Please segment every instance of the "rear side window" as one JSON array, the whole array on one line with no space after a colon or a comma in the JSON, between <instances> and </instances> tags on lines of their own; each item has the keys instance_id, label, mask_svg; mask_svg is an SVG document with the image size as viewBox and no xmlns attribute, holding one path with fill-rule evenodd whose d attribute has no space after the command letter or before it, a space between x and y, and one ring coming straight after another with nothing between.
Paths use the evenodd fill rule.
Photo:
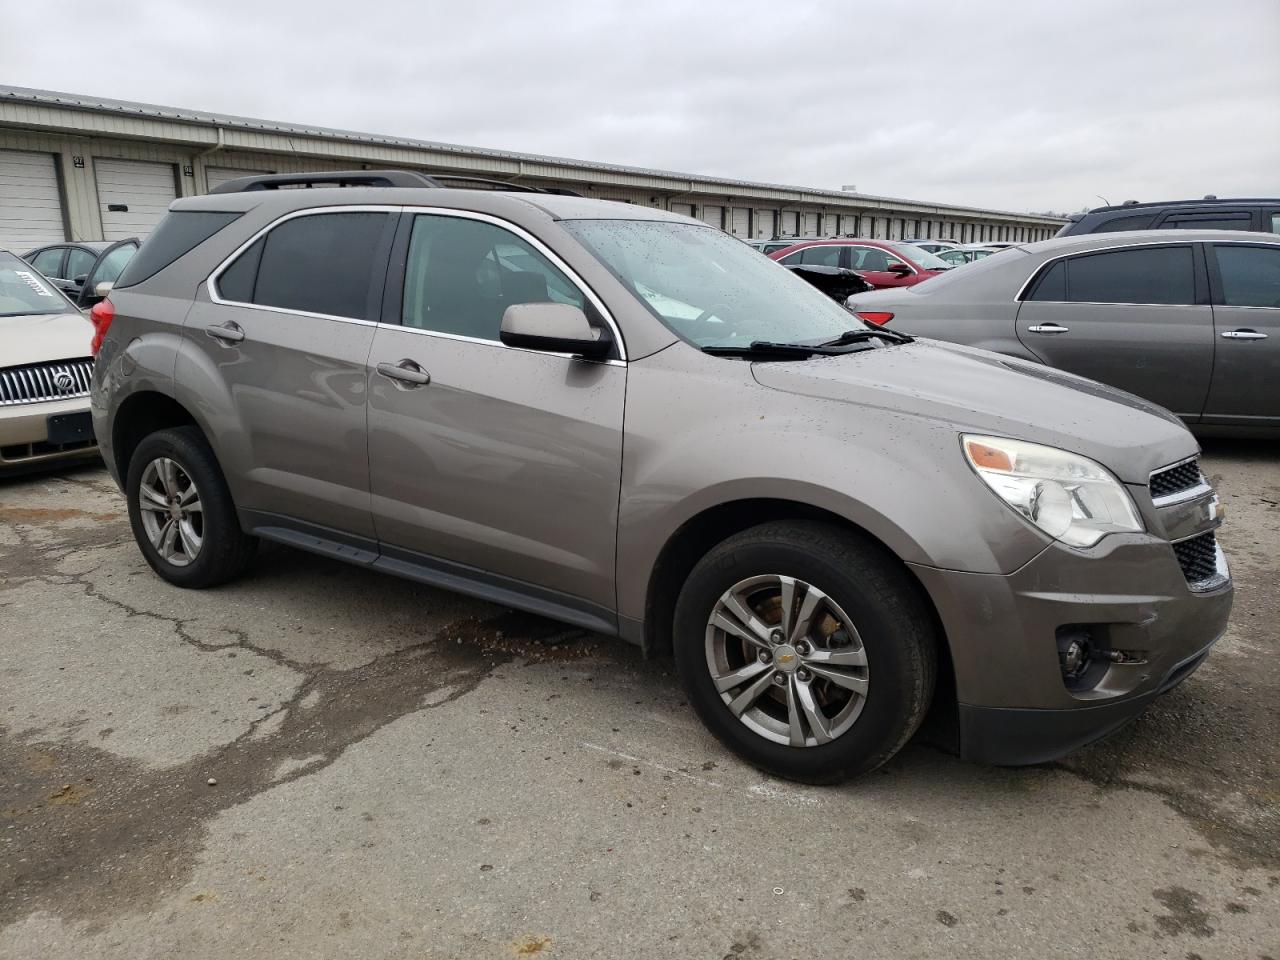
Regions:
<instances>
[{"instance_id":1,"label":"rear side window","mask_svg":"<svg viewBox=\"0 0 1280 960\"><path fill-rule=\"evenodd\" d=\"M43 251L30 260L31 265L44 276L62 278L62 260L64 253L64 248L59 247Z\"/></svg>"},{"instance_id":2,"label":"rear side window","mask_svg":"<svg viewBox=\"0 0 1280 960\"><path fill-rule=\"evenodd\" d=\"M1147 214L1123 216L1104 221L1092 232L1116 232L1148 229L1151 225L1155 215L1147 212Z\"/></svg>"},{"instance_id":3,"label":"rear side window","mask_svg":"<svg viewBox=\"0 0 1280 960\"><path fill-rule=\"evenodd\" d=\"M1280 234L1280 213L1271 213L1269 219L1270 227L1269 225L1270 232Z\"/></svg>"},{"instance_id":4,"label":"rear side window","mask_svg":"<svg viewBox=\"0 0 1280 960\"><path fill-rule=\"evenodd\" d=\"M1077 256L1067 261L1067 301L1074 302L1133 304L1194 304L1194 263L1191 246L1168 247L1148 247Z\"/></svg>"},{"instance_id":5,"label":"rear side window","mask_svg":"<svg viewBox=\"0 0 1280 960\"><path fill-rule=\"evenodd\" d=\"M175 211L167 214L129 262L114 285L119 288L128 287L144 281L181 257L240 217L240 213L192 211Z\"/></svg>"},{"instance_id":6,"label":"rear side window","mask_svg":"<svg viewBox=\"0 0 1280 960\"><path fill-rule=\"evenodd\" d=\"M1252 230L1252 216L1246 212L1237 213L1209 214L1192 214L1168 217L1161 225L1162 228L1173 229L1199 229Z\"/></svg>"},{"instance_id":7,"label":"rear side window","mask_svg":"<svg viewBox=\"0 0 1280 960\"><path fill-rule=\"evenodd\" d=\"M1280 247L1252 247L1232 245L1214 245L1223 291L1224 305L1280 308Z\"/></svg>"},{"instance_id":8,"label":"rear side window","mask_svg":"<svg viewBox=\"0 0 1280 960\"><path fill-rule=\"evenodd\" d=\"M370 317L375 262L380 258L389 215L381 212L341 212L304 215L283 222L243 252L216 280L220 297L227 300L289 310L347 318L366 319Z\"/></svg>"},{"instance_id":9,"label":"rear side window","mask_svg":"<svg viewBox=\"0 0 1280 960\"><path fill-rule=\"evenodd\" d=\"M799 262L803 264L833 267L839 267L841 248L836 246L818 246L806 248L801 251ZM796 262L789 258L789 262Z\"/></svg>"}]
</instances>

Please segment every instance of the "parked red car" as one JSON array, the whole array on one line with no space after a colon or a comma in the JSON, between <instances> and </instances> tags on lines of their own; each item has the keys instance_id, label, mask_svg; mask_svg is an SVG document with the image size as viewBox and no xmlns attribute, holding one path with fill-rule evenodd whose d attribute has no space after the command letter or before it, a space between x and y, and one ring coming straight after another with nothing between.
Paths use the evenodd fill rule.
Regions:
<instances>
[{"instance_id":1,"label":"parked red car","mask_svg":"<svg viewBox=\"0 0 1280 960\"><path fill-rule=\"evenodd\" d=\"M947 270L952 269L952 265L927 252L905 243L855 238L831 238L802 241L769 254L770 258L788 265L804 264L847 268L857 272L876 288L887 288L911 286Z\"/></svg>"}]
</instances>

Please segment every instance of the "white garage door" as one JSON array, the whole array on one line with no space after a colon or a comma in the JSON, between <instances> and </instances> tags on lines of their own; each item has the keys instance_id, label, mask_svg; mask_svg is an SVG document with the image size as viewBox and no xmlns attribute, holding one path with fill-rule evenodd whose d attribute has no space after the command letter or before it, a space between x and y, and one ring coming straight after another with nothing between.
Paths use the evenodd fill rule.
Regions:
<instances>
[{"instance_id":1,"label":"white garage door","mask_svg":"<svg viewBox=\"0 0 1280 960\"><path fill-rule=\"evenodd\" d=\"M781 235L784 237L794 237L799 236L799 213L796 211L784 211L782 215L782 228Z\"/></svg>"},{"instance_id":2,"label":"white garage door","mask_svg":"<svg viewBox=\"0 0 1280 960\"><path fill-rule=\"evenodd\" d=\"M841 215L840 222L840 231L842 235L856 236L858 233L857 215Z\"/></svg>"},{"instance_id":3,"label":"white garage door","mask_svg":"<svg viewBox=\"0 0 1280 960\"><path fill-rule=\"evenodd\" d=\"M271 171L211 167L207 167L206 172L207 189L211 192L216 187L228 181L242 177L269 174Z\"/></svg>"},{"instance_id":4,"label":"white garage door","mask_svg":"<svg viewBox=\"0 0 1280 960\"><path fill-rule=\"evenodd\" d=\"M66 239L54 155L0 150L0 247L20 255L33 247Z\"/></svg>"},{"instance_id":5,"label":"white garage door","mask_svg":"<svg viewBox=\"0 0 1280 960\"><path fill-rule=\"evenodd\" d=\"M771 238L775 236L776 228L776 211L770 210L755 210L754 236L758 238Z\"/></svg>"},{"instance_id":6,"label":"white garage door","mask_svg":"<svg viewBox=\"0 0 1280 960\"><path fill-rule=\"evenodd\" d=\"M168 206L177 196L175 170L173 164L94 158L94 166L103 223L104 240L116 240L136 236L144 238L166 213Z\"/></svg>"},{"instance_id":7,"label":"white garage door","mask_svg":"<svg viewBox=\"0 0 1280 960\"><path fill-rule=\"evenodd\" d=\"M732 213L732 233L736 236L745 238L750 236L750 212L748 208L733 208Z\"/></svg>"},{"instance_id":8,"label":"white garage door","mask_svg":"<svg viewBox=\"0 0 1280 960\"><path fill-rule=\"evenodd\" d=\"M818 213L807 212L804 214L803 227L803 235L806 237L814 237L818 236Z\"/></svg>"},{"instance_id":9,"label":"white garage door","mask_svg":"<svg viewBox=\"0 0 1280 960\"><path fill-rule=\"evenodd\" d=\"M674 202L670 204L670 210L675 213L690 217L694 217L694 204Z\"/></svg>"},{"instance_id":10,"label":"white garage door","mask_svg":"<svg viewBox=\"0 0 1280 960\"><path fill-rule=\"evenodd\" d=\"M699 218L705 222L718 228L723 228L724 216L724 207L716 205L702 205Z\"/></svg>"}]
</instances>

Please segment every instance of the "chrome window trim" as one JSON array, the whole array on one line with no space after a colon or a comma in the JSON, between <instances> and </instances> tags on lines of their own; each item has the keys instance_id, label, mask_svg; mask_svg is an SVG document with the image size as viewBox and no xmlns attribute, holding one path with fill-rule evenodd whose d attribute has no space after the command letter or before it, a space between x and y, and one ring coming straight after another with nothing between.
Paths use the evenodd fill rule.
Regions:
<instances>
[{"instance_id":1,"label":"chrome window trim","mask_svg":"<svg viewBox=\"0 0 1280 960\"><path fill-rule=\"evenodd\" d=\"M627 358L625 343L618 324L604 302L578 273L541 240L513 222L492 215L459 209L409 205L354 204L301 209L284 214L261 228L219 263L207 278L205 286L212 303L225 306L356 324L408 330L421 334L466 342L483 343L527 352L569 357L574 355L548 351L538 351L509 347L498 340L468 337L406 326L402 322L390 323L248 303L225 299L218 293L217 280L247 249L272 230L284 222L304 216L357 212L438 214L486 222L508 231L525 240L550 261L597 309L608 325L618 347L620 359L602 362L625 365Z\"/></svg>"},{"instance_id":2,"label":"chrome window trim","mask_svg":"<svg viewBox=\"0 0 1280 960\"><path fill-rule=\"evenodd\" d=\"M1131 241L1114 245L1066 252L1047 259L1038 264L1018 289L1013 298L1013 302L1026 302L1023 297L1031 283L1049 264L1072 257L1151 246L1174 246L1198 244L1223 245L1241 245L1263 247L1280 247L1280 242L1260 239L1227 239L1219 240L1169 239L1146 241ZM1077 301L1046 301L1033 301L1043 303L1119 306L1153 306L1166 307L1189 306L1223 306L1219 304L1149 304Z\"/></svg>"}]
</instances>

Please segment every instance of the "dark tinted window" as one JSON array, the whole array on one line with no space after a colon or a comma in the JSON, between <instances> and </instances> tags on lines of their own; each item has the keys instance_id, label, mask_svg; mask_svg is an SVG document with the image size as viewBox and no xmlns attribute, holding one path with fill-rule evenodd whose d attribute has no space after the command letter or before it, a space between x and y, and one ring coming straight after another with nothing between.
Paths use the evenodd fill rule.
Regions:
<instances>
[{"instance_id":1,"label":"dark tinted window","mask_svg":"<svg viewBox=\"0 0 1280 960\"><path fill-rule=\"evenodd\" d=\"M1098 225L1094 232L1117 232L1131 230L1140 230L1149 228L1154 218L1154 213L1137 215L1121 216L1107 220Z\"/></svg>"},{"instance_id":2,"label":"dark tinted window","mask_svg":"<svg viewBox=\"0 0 1280 960\"><path fill-rule=\"evenodd\" d=\"M1228 305L1263 307L1280 307L1280 247L1252 247L1232 245L1221 245L1213 247L1216 253L1223 290L1223 302Z\"/></svg>"},{"instance_id":3,"label":"dark tinted window","mask_svg":"<svg viewBox=\"0 0 1280 960\"><path fill-rule=\"evenodd\" d=\"M252 302L260 305L351 318L367 318L375 258L386 226L388 214L369 212L309 214L284 222L267 235L262 250Z\"/></svg>"},{"instance_id":4,"label":"dark tinted window","mask_svg":"<svg viewBox=\"0 0 1280 960\"><path fill-rule=\"evenodd\" d=\"M837 246L816 246L807 248L801 251L800 262L804 264L836 267L840 266L840 256L841 248Z\"/></svg>"},{"instance_id":5,"label":"dark tinted window","mask_svg":"<svg viewBox=\"0 0 1280 960\"><path fill-rule=\"evenodd\" d=\"M551 302L566 303L587 309L583 294L537 250L510 231L489 223L456 217L423 215L415 217L407 259L402 314L404 326L489 340L498 340L502 315L511 304Z\"/></svg>"},{"instance_id":6,"label":"dark tinted window","mask_svg":"<svg viewBox=\"0 0 1280 960\"><path fill-rule=\"evenodd\" d=\"M1280 213L1271 213L1269 219L1270 227L1269 225L1270 232L1280 234Z\"/></svg>"},{"instance_id":7,"label":"dark tinted window","mask_svg":"<svg viewBox=\"0 0 1280 960\"><path fill-rule=\"evenodd\" d=\"M1059 260L1043 273L1033 286L1029 294L1025 299L1033 301L1042 301L1061 302L1066 301L1066 264L1064 260Z\"/></svg>"},{"instance_id":8,"label":"dark tinted window","mask_svg":"<svg viewBox=\"0 0 1280 960\"><path fill-rule=\"evenodd\" d=\"M1244 212L1235 214L1203 215L1183 215L1170 217L1161 224L1161 228L1174 229L1213 229L1246 230L1252 229L1252 218L1250 214Z\"/></svg>"},{"instance_id":9,"label":"dark tinted window","mask_svg":"<svg viewBox=\"0 0 1280 960\"><path fill-rule=\"evenodd\" d=\"M241 216L237 213L190 211L169 212L146 240L116 281L116 287L128 287L144 281L185 254Z\"/></svg>"},{"instance_id":10,"label":"dark tinted window","mask_svg":"<svg viewBox=\"0 0 1280 960\"><path fill-rule=\"evenodd\" d=\"M216 282L219 294L223 299L241 303L252 303L259 264L266 238L260 238L220 274Z\"/></svg>"},{"instance_id":11,"label":"dark tinted window","mask_svg":"<svg viewBox=\"0 0 1280 960\"><path fill-rule=\"evenodd\" d=\"M1194 300L1193 256L1190 246L1140 248L1080 256L1068 260L1067 286L1068 300L1074 302L1155 304L1192 304Z\"/></svg>"}]
</instances>

